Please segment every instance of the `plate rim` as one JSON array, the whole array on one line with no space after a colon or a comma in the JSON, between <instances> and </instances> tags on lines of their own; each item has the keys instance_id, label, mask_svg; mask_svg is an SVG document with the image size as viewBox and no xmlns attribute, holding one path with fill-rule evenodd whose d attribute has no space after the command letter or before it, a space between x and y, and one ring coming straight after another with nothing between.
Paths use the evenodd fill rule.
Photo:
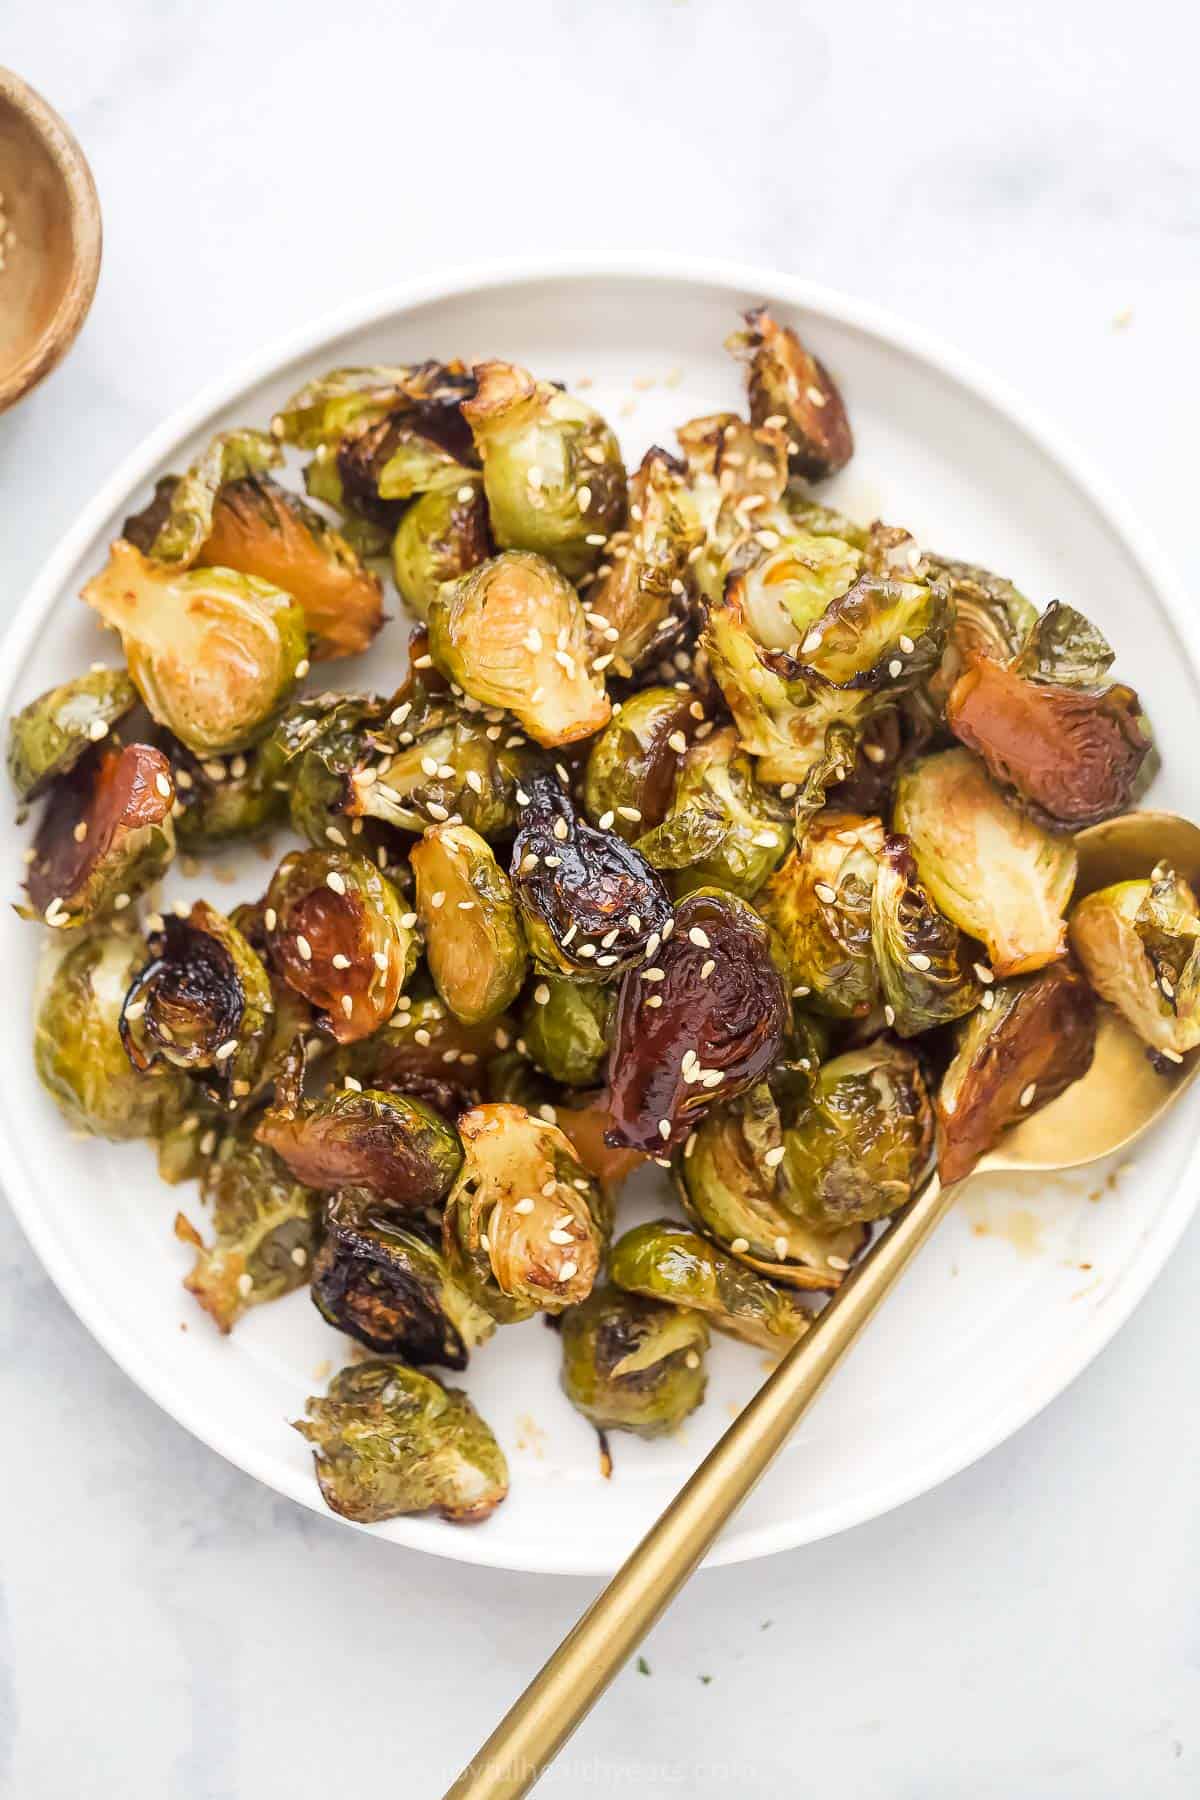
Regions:
<instances>
[{"instance_id":1,"label":"plate rim","mask_svg":"<svg viewBox=\"0 0 1200 1800\"><path fill-rule=\"evenodd\" d=\"M86 544L133 490L151 480L171 449L247 388L318 352L323 344L443 299L540 282L628 281L739 289L813 312L901 351L954 382L1014 427L1060 470L1125 546L1177 635L1200 685L1200 626L1172 564L1116 486L1065 433L1014 387L931 331L895 315L888 308L779 269L732 260L663 255L606 259L569 255L462 263L360 295L270 340L203 387L131 448L85 505L34 577L0 642L0 704L7 708L18 669ZM1180 1167L1173 1190L1105 1298L1065 1349L1041 1370L1036 1388L1027 1385L947 1448L807 1519L725 1532L702 1566L727 1566L813 1543L888 1513L939 1486L1004 1443L1068 1388L1117 1334L1158 1276L1200 1203L1200 1136ZM60 1258L50 1230L40 1220L36 1180L27 1180L6 1116L0 1116L0 1184L16 1219L50 1279L95 1341L156 1405L212 1450L271 1489L332 1520L316 1489L296 1491L262 1470L263 1459L239 1439L233 1448L196 1416L188 1394L157 1375L153 1361L121 1318ZM488 1532L451 1530L442 1522L413 1516L389 1522L386 1541L456 1561L528 1573L604 1575L614 1566L565 1540L539 1557L489 1544ZM338 1521L380 1536L374 1527Z\"/></svg>"}]
</instances>

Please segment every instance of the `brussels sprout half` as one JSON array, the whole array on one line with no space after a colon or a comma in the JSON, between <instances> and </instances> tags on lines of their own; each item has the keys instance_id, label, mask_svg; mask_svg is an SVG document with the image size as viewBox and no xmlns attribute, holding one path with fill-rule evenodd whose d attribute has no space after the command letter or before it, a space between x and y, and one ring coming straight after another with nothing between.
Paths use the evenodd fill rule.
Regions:
<instances>
[{"instance_id":1,"label":"brussels sprout half","mask_svg":"<svg viewBox=\"0 0 1200 1800\"><path fill-rule=\"evenodd\" d=\"M1010 803L991 781L982 763L966 749L951 749L923 759L902 772L897 783L893 818L895 830L908 836L920 879L935 905L954 923L987 946L992 967L999 977L1030 972L1064 955L1066 946L1065 912L1076 879L1077 857L1071 841L1054 837Z\"/></svg>"},{"instance_id":2,"label":"brussels sprout half","mask_svg":"<svg viewBox=\"0 0 1200 1800\"><path fill-rule=\"evenodd\" d=\"M487 1339L496 1328L493 1319L451 1278L442 1255L419 1236L396 1223L376 1197L365 1189L345 1188L326 1207L324 1239L312 1271L312 1299L325 1320L381 1355L396 1355L417 1366L434 1364L457 1370L466 1368L470 1349Z\"/></svg>"},{"instance_id":3,"label":"brussels sprout half","mask_svg":"<svg viewBox=\"0 0 1200 1800\"><path fill-rule=\"evenodd\" d=\"M1024 979L989 988L985 1004L961 1025L957 1051L943 1078L936 1105L940 1130L939 1171L944 1184L963 1179L1009 1127L1056 1098L1090 1069L1095 1045L1098 1009L1085 979L1072 968L1059 963Z\"/></svg>"},{"instance_id":4,"label":"brussels sprout half","mask_svg":"<svg viewBox=\"0 0 1200 1800\"><path fill-rule=\"evenodd\" d=\"M458 1122L464 1153L463 1165L444 1210L444 1251L451 1270L483 1308L501 1323L516 1322L539 1310L555 1314L585 1298L597 1277L602 1251L604 1209L599 1195L563 1132L510 1103L491 1103L462 1114Z\"/></svg>"},{"instance_id":5,"label":"brussels sprout half","mask_svg":"<svg viewBox=\"0 0 1200 1800\"><path fill-rule=\"evenodd\" d=\"M107 736L110 728L136 704L137 693L126 672L99 667L45 692L14 715L10 722L7 761L10 778L23 803L39 796L54 779L68 773L95 744Z\"/></svg>"},{"instance_id":6,"label":"brussels sprout half","mask_svg":"<svg viewBox=\"0 0 1200 1800\"><path fill-rule=\"evenodd\" d=\"M264 919L271 962L293 988L325 1013L331 1035L342 1045L370 1035L391 1017L416 963L418 948L414 916L406 910L402 896L374 864L349 851L293 851L281 861L267 893Z\"/></svg>"},{"instance_id":7,"label":"brussels sprout half","mask_svg":"<svg viewBox=\"0 0 1200 1800\"><path fill-rule=\"evenodd\" d=\"M573 582L591 572L601 560L607 540L625 518L626 478L616 438L598 412L586 403L514 365L493 361L475 366L478 392L462 406L479 452L493 533L500 548L539 552Z\"/></svg>"},{"instance_id":8,"label":"brussels sprout half","mask_svg":"<svg viewBox=\"0 0 1200 1800\"><path fill-rule=\"evenodd\" d=\"M425 954L435 986L449 1009L468 1024L496 1018L516 998L524 982L528 959L524 933L510 882L484 839L464 825L432 825L411 852L410 861L416 881L416 907L425 941Z\"/></svg>"},{"instance_id":9,"label":"brussels sprout half","mask_svg":"<svg viewBox=\"0 0 1200 1800\"><path fill-rule=\"evenodd\" d=\"M661 823L670 809L677 773L695 728L692 694L658 684L644 689L628 698L592 744L585 771L584 800L590 820L632 842Z\"/></svg>"},{"instance_id":10,"label":"brussels sprout half","mask_svg":"<svg viewBox=\"0 0 1200 1800\"><path fill-rule=\"evenodd\" d=\"M241 751L265 734L299 678L307 671L307 635L303 611L288 594L262 581L221 568L194 568L180 572L147 559L132 544L119 539L112 547L107 568L86 584L81 597L120 634L130 674L151 715L200 756Z\"/></svg>"},{"instance_id":11,"label":"brussels sprout half","mask_svg":"<svg viewBox=\"0 0 1200 1800\"><path fill-rule=\"evenodd\" d=\"M864 558L860 549L841 538L802 531L789 519L783 535L771 525L758 527L738 542L727 559L727 574L732 579L748 630L761 647L785 651L801 643L834 601L847 594L863 570Z\"/></svg>"},{"instance_id":12,"label":"brussels sprout half","mask_svg":"<svg viewBox=\"0 0 1200 1800\"><path fill-rule=\"evenodd\" d=\"M629 486L629 530L611 541L587 595L587 619L597 636L601 653L609 658L613 674L626 679L655 659L679 635L696 588L690 556L703 544L703 526L690 490L687 466L656 445L647 451Z\"/></svg>"},{"instance_id":13,"label":"brussels sprout half","mask_svg":"<svg viewBox=\"0 0 1200 1800\"><path fill-rule=\"evenodd\" d=\"M175 852L173 809L176 791L167 760L158 750L138 743L119 749L94 751L54 784L38 827L26 879L29 908L53 927L66 928L88 923L110 912L119 912L163 874Z\"/></svg>"},{"instance_id":14,"label":"brussels sprout half","mask_svg":"<svg viewBox=\"0 0 1200 1800\"><path fill-rule=\"evenodd\" d=\"M574 1087L592 1087L601 1079L608 1049L607 1036L613 991L593 983L585 983L566 977L548 975L534 985L521 1017L523 1040L531 1060L553 1080Z\"/></svg>"},{"instance_id":15,"label":"brussels sprout half","mask_svg":"<svg viewBox=\"0 0 1200 1800\"><path fill-rule=\"evenodd\" d=\"M885 835L880 820L827 808L814 815L802 839L757 898L760 911L774 933L788 972L792 995L819 1012L835 1018L867 1017L879 999L879 977L872 946L872 897Z\"/></svg>"},{"instance_id":16,"label":"brussels sprout half","mask_svg":"<svg viewBox=\"0 0 1200 1800\"><path fill-rule=\"evenodd\" d=\"M880 981L886 1022L902 1036L908 1038L959 1018L979 1004L982 988L974 967L977 951L934 905L917 878L915 862L906 839L895 835L885 838L879 854L871 898L871 946Z\"/></svg>"},{"instance_id":17,"label":"brussels sprout half","mask_svg":"<svg viewBox=\"0 0 1200 1800\"><path fill-rule=\"evenodd\" d=\"M585 1302L568 1310L562 1323L562 1386L569 1400L599 1431L624 1430L645 1438L661 1437L677 1428L702 1402L706 1385L704 1359L709 1343L708 1327L702 1314L609 1287L595 1291Z\"/></svg>"},{"instance_id":18,"label":"brussels sprout half","mask_svg":"<svg viewBox=\"0 0 1200 1800\"><path fill-rule=\"evenodd\" d=\"M409 1096L356 1087L335 1091L298 1109L276 1108L264 1113L255 1136L280 1156L299 1180L316 1189L367 1188L396 1210L416 1215L436 1206L446 1197L462 1163L462 1150L456 1131L429 1106Z\"/></svg>"},{"instance_id":19,"label":"brussels sprout half","mask_svg":"<svg viewBox=\"0 0 1200 1800\"><path fill-rule=\"evenodd\" d=\"M373 1523L401 1515L435 1510L453 1523L477 1523L488 1517L508 1493L508 1474L504 1456L491 1431L465 1394L395 1360L377 1359L350 1366L333 1378L326 1398L310 1397L305 1418L294 1426L313 1446L317 1477L325 1501L333 1511L358 1522Z\"/></svg>"},{"instance_id":20,"label":"brussels sprout half","mask_svg":"<svg viewBox=\"0 0 1200 1800\"><path fill-rule=\"evenodd\" d=\"M782 1352L808 1331L813 1318L788 1290L774 1285L677 1220L662 1219L640 1225L625 1233L612 1248L609 1267L613 1284L626 1291L705 1314L713 1328L770 1351Z\"/></svg>"},{"instance_id":21,"label":"brussels sprout half","mask_svg":"<svg viewBox=\"0 0 1200 1800\"><path fill-rule=\"evenodd\" d=\"M572 585L544 558L531 552L510 550L486 561L438 591L429 611L429 647L434 662L444 675L485 706L502 707L513 713L527 734L544 747L565 745L590 736L608 722L611 711L601 675L594 674L582 605Z\"/></svg>"},{"instance_id":22,"label":"brussels sprout half","mask_svg":"<svg viewBox=\"0 0 1200 1800\"><path fill-rule=\"evenodd\" d=\"M213 1242L206 1247L192 1226L177 1223L177 1234L197 1246L196 1264L183 1283L225 1334L248 1308L282 1297L307 1283L320 1233L320 1196L296 1181L270 1149L254 1140L250 1125L225 1134L207 1165L201 1184L202 1199L212 1207Z\"/></svg>"},{"instance_id":23,"label":"brussels sprout half","mask_svg":"<svg viewBox=\"0 0 1200 1800\"><path fill-rule=\"evenodd\" d=\"M1094 990L1117 1009L1152 1052L1172 1062L1200 1045L1200 911L1193 889L1172 870L1160 865L1148 880L1125 881L1089 894L1074 907L1069 920L1069 941Z\"/></svg>"},{"instance_id":24,"label":"brussels sprout half","mask_svg":"<svg viewBox=\"0 0 1200 1800\"><path fill-rule=\"evenodd\" d=\"M309 382L288 399L272 419L271 432L280 441L308 449L336 445L352 426L371 425L392 417L409 416L430 421L441 417L444 422L457 416L459 404L476 390L474 378L459 360L443 363L430 360L416 365L376 365L333 369ZM469 448L469 434L462 428L463 449Z\"/></svg>"},{"instance_id":25,"label":"brussels sprout half","mask_svg":"<svg viewBox=\"0 0 1200 1800\"><path fill-rule=\"evenodd\" d=\"M461 577L494 554L481 478L460 470L457 482L432 489L407 508L392 540L391 555L394 578L400 594L417 617L426 621L441 585Z\"/></svg>"},{"instance_id":26,"label":"brussels sprout half","mask_svg":"<svg viewBox=\"0 0 1200 1800\"><path fill-rule=\"evenodd\" d=\"M677 869L676 892L681 895L699 886L721 887L746 899L753 899L784 856L790 840L790 817L784 804L756 779L751 759L740 749L736 731L728 726L692 746L685 755L667 816L657 830L638 840L638 847L655 866Z\"/></svg>"},{"instance_id":27,"label":"brussels sprout half","mask_svg":"<svg viewBox=\"0 0 1200 1800\"><path fill-rule=\"evenodd\" d=\"M705 1110L762 1079L779 1058L791 1015L782 984L771 958L767 928L750 906L722 890L700 889L684 900L675 912L671 937L655 949L655 959L626 974L620 991L610 1057L609 1089L614 1143L661 1156L684 1139Z\"/></svg>"},{"instance_id":28,"label":"brussels sprout half","mask_svg":"<svg viewBox=\"0 0 1200 1800\"><path fill-rule=\"evenodd\" d=\"M787 431L789 460L793 470L811 480L826 479L846 465L854 453L853 435L840 392L823 364L807 351L794 331L777 323L764 306L745 313L745 330L733 333L726 346L748 360L748 379L751 416L755 425L772 425Z\"/></svg>"},{"instance_id":29,"label":"brussels sprout half","mask_svg":"<svg viewBox=\"0 0 1200 1800\"><path fill-rule=\"evenodd\" d=\"M119 1022L126 993L144 958L144 947L137 937L124 933L94 931L72 945L53 970L40 995L34 1027L34 1063L38 1077L73 1128L116 1141L152 1137L165 1130L184 1109L183 1078L171 1073L159 1081L138 1073L129 1062L122 1041Z\"/></svg>"}]
</instances>

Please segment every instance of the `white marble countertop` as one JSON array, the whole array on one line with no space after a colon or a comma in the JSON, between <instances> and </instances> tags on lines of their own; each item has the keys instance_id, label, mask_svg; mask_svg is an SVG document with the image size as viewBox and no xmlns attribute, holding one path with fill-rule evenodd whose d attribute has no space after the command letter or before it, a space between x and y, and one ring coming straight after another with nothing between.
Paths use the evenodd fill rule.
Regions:
<instances>
[{"instance_id":1,"label":"white marble countertop","mask_svg":"<svg viewBox=\"0 0 1200 1800\"><path fill-rule=\"evenodd\" d=\"M163 415L262 341L364 289L477 257L540 251L704 250L790 268L890 305L955 342L1037 397L1118 480L1193 582L1200 380L1200 148L1195 91L1200 22L1174 1L991 0L990 5L627 0L602 8L463 0L439 6L156 0L7 0L1 54L65 111L92 159L105 210L106 260L93 316L69 363L0 427L0 606L11 606L99 478ZM865 1800L1156 1800L1200 1787L1200 1435L1192 1392L1200 1359L1200 1232L1193 1229L1138 1316L1067 1395L984 1463L891 1517L814 1548L698 1578L646 1646L651 1674L625 1673L540 1792L753 1797L827 1790ZM0 1575L0 1793L26 1800L316 1800L336 1791L435 1796L587 1599L592 1584L458 1567L354 1535L277 1498L197 1444L145 1399L81 1330L0 1208Z\"/></svg>"}]
</instances>

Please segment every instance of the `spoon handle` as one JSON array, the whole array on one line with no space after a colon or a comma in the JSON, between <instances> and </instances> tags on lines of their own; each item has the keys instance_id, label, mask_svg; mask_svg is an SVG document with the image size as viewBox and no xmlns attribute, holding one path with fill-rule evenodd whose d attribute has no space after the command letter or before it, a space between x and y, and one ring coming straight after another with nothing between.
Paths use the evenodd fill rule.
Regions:
<instances>
[{"instance_id":1,"label":"spoon handle","mask_svg":"<svg viewBox=\"0 0 1200 1800\"><path fill-rule=\"evenodd\" d=\"M935 1176L916 1198L900 1211L833 1297L811 1330L784 1358L537 1675L447 1793L443 1800L515 1800L528 1792L699 1563L726 1522L761 1477L827 1378L952 1202L957 1184L943 1188Z\"/></svg>"}]
</instances>

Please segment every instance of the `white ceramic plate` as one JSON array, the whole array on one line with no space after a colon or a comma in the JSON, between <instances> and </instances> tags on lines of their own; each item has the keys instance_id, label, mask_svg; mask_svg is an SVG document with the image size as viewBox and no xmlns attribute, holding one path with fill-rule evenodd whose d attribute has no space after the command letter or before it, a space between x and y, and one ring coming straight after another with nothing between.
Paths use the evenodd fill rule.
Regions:
<instances>
[{"instance_id":1,"label":"white ceramic plate","mask_svg":"<svg viewBox=\"0 0 1200 1800\"><path fill-rule=\"evenodd\" d=\"M127 513L165 468L179 468L216 428L263 420L299 382L329 365L454 355L508 357L568 383L591 378L589 396L615 424L631 462L690 416L742 404L739 372L720 346L743 307L766 299L797 327L842 383L859 446L853 465L824 492L851 513L903 522L927 545L1003 570L1041 603L1057 595L1091 614L1119 647L1120 670L1149 700L1164 756L1154 803L1196 813L1193 730L1200 703L1196 625L1123 507L1025 407L959 358L871 308L770 272L707 265L618 271L497 269L375 297L272 349L164 425L118 470L76 523L22 605L3 647L3 714L112 649L75 597ZM1149 1286L1191 1215L1197 1191L1196 1094L1121 1170L1031 1185L985 1182L948 1221L712 1554L722 1564L809 1542L886 1511L965 1467L1034 1415L1094 1357ZM3 908L0 949L9 998L0 1018L6 1101L0 1133L0 1172L11 1201L49 1272L87 1327L150 1396L216 1450L281 1493L321 1510L307 1446L287 1425L320 1384L313 1371L347 1347L319 1318L304 1292L248 1316L223 1340L179 1286L190 1258L170 1230L177 1205L200 1217L193 1192L160 1185L147 1149L73 1140L34 1078L28 1042L37 932ZM433 1519L401 1519L373 1529L392 1540L455 1558L530 1570L605 1572L617 1565L762 1377L760 1354L721 1339L713 1345L709 1399L678 1436L654 1445L617 1437L613 1480L601 1479L594 1435L558 1391L558 1340L537 1321L498 1333L463 1380L502 1440L511 1464L512 1496L486 1526L459 1529ZM366 679L385 690L398 679L406 628L397 618L364 662L335 672L346 687ZM211 874L191 884L219 901L261 890L268 866L244 851L238 887L222 888ZM24 834L4 825L0 844L11 890L16 890ZM653 1214L653 1177L625 1215ZM168 899L188 890L177 872L167 884Z\"/></svg>"}]
</instances>

